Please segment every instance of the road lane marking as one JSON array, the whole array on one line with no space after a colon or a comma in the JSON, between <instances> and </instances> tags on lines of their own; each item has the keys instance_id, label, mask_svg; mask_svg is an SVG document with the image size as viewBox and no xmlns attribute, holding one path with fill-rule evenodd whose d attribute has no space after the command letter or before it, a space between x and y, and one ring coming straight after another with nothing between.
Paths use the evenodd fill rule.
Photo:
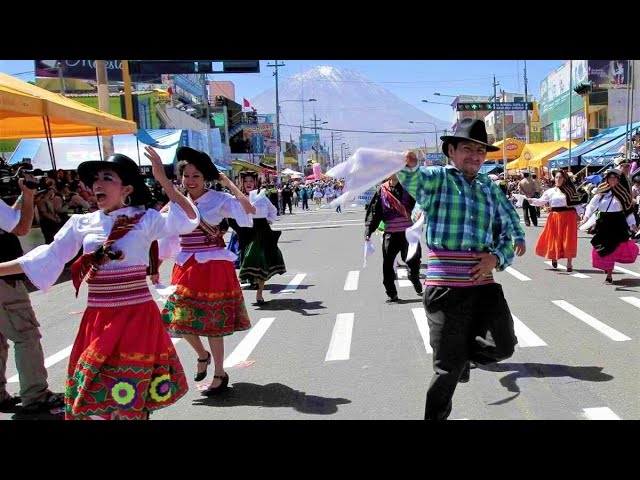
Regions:
<instances>
[{"instance_id":1,"label":"road lane marking","mask_svg":"<svg viewBox=\"0 0 640 480\"><path fill-rule=\"evenodd\" d=\"M269 317L267 318L261 318L248 332L248 333L225 360L223 364L223 368L230 368L242 362L246 361L249 356L275 319L275 317Z\"/></svg>"},{"instance_id":2,"label":"road lane marking","mask_svg":"<svg viewBox=\"0 0 640 480\"><path fill-rule=\"evenodd\" d=\"M351 343L354 317L354 313L341 313L337 315L332 334L329 347L324 361L348 360L350 355L350 347Z\"/></svg>"},{"instance_id":3,"label":"road lane marking","mask_svg":"<svg viewBox=\"0 0 640 480\"><path fill-rule=\"evenodd\" d=\"M596 408L583 408L584 414L588 420L620 420L620 417L615 414L612 410L607 407L598 407Z\"/></svg>"},{"instance_id":4,"label":"road lane marking","mask_svg":"<svg viewBox=\"0 0 640 480\"><path fill-rule=\"evenodd\" d=\"M361 227L365 224L346 224L342 223L340 224L329 224L312 226L294 227L273 228L274 231L284 231L302 229L306 230L315 229L335 228L344 227L351 227L356 226Z\"/></svg>"},{"instance_id":5,"label":"road lane marking","mask_svg":"<svg viewBox=\"0 0 640 480\"><path fill-rule=\"evenodd\" d=\"M71 345L49 357L45 359L44 363L45 369L53 365L66 358L70 355L73 345ZM8 383L15 383L19 382L19 375L17 374L7 380Z\"/></svg>"},{"instance_id":6,"label":"road lane marking","mask_svg":"<svg viewBox=\"0 0 640 480\"><path fill-rule=\"evenodd\" d=\"M305 277L307 273L299 273L295 275L295 276L289 283L285 289L278 293L281 293L279 294L291 293L295 292L297 288Z\"/></svg>"},{"instance_id":7,"label":"road lane marking","mask_svg":"<svg viewBox=\"0 0 640 480\"><path fill-rule=\"evenodd\" d=\"M400 279L402 280L398 280L398 286L401 287L409 287L413 286L412 282L410 280L406 279Z\"/></svg>"},{"instance_id":8,"label":"road lane marking","mask_svg":"<svg viewBox=\"0 0 640 480\"><path fill-rule=\"evenodd\" d=\"M640 308L640 299L636 297L620 297L620 299L630 304L639 308Z\"/></svg>"},{"instance_id":9,"label":"road lane marking","mask_svg":"<svg viewBox=\"0 0 640 480\"><path fill-rule=\"evenodd\" d=\"M605 335L615 341L622 341L631 340L631 338L625 335L600 321L569 303L563 300L556 300L551 302L577 318Z\"/></svg>"},{"instance_id":10,"label":"road lane marking","mask_svg":"<svg viewBox=\"0 0 640 480\"><path fill-rule=\"evenodd\" d=\"M399 279L404 278L408 278L408 272L406 268L398 268L396 271L397 278Z\"/></svg>"},{"instance_id":11,"label":"road lane marking","mask_svg":"<svg viewBox=\"0 0 640 480\"><path fill-rule=\"evenodd\" d=\"M569 274L569 275L574 277L577 278L590 278L588 275L577 272L574 272ZM563 265L559 264L558 265L557 269L563 270L567 271L567 267ZM552 262L550 261L545 261L545 263L553 268Z\"/></svg>"},{"instance_id":12,"label":"road lane marking","mask_svg":"<svg viewBox=\"0 0 640 480\"><path fill-rule=\"evenodd\" d=\"M344 290L346 291L350 291L357 290L358 286L359 274L359 270L355 270L357 271L349 271L344 285Z\"/></svg>"},{"instance_id":13,"label":"road lane marking","mask_svg":"<svg viewBox=\"0 0 640 480\"><path fill-rule=\"evenodd\" d=\"M359 222L359 224L364 224L364 221L361 219L342 219L338 220L328 220L312 222L308 222L286 223L278 223L277 226L303 225L323 224L327 223L331 224L332 223L348 223Z\"/></svg>"},{"instance_id":14,"label":"road lane marking","mask_svg":"<svg viewBox=\"0 0 640 480\"><path fill-rule=\"evenodd\" d=\"M413 308L412 311L414 317L417 324L418 329L423 341L427 355L428 354L434 353L430 344L430 339L428 323L425 310L422 308Z\"/></svg>"},{"instance_id":15,"label":"road lane marking","mask_svg":"<svg viewBox=\"0 0 640 480\"><path fill-rule=\"evenodd\" d=\"M547 344L524 324L522 321L512 314L512 316L514 323L514 327L515 333L518 339L518 345L521 347L547 346Z\"/></svg>"},{"instance_id":16,"label":"road lane marking","mask_svg":"<svg viewBox=\"0 0 640 480\"><path fill-rule=\"evenodd\" d=\"M531 278L528 277L513 268L509 266L504 270L509 273L518 279L522 281L531 281Z\"/></svg>"},{"instance_id":17,"label":"road lane marking","mask_svg":"<svg viewBox=\"0 0 640 480\"><path fill-rule=\"evenodd\" d=\"M632 271L622 267L616 266L614 267L614 271L618 271L619 272L628 274L636 277L640 277L640 273Z\"/></svg>"}]
</instances>

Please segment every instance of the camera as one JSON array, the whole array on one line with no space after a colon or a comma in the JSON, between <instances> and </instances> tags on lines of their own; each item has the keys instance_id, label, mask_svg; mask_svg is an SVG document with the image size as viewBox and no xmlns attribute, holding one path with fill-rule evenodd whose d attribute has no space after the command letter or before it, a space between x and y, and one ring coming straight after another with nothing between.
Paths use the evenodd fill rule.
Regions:
<instances>
[{"instance_id":1,"label":"camera","mask_svg":"<svg viewBox=\"0 0 640 480\"><path fill-rule=\"evenodd\" d=\"M25 178L26 173L31 177L33 173L37 173L32 170L30 159L26 158L20 163L12 165L8 165L3 162L0 166L0 197L17 197L21 192L20 187L18 182L20 178ZM38 188L38 183L31 180L26 180L24 185L28 188L34 190Z\"/></svg>"}]
</instances>

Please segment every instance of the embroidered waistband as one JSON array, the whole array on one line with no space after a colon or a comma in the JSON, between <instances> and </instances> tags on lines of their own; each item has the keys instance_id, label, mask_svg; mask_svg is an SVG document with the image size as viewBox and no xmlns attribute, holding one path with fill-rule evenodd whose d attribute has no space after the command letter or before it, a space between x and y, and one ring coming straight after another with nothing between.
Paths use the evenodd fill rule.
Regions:
<instances>
[{"instance_id":1,"label":"embroidered waistband","mask_svg":"<svg viewBox=\"0 0 640 480\"><path fill-rule=\"evenodd\" d=\"M495 282L491 273L487 274L477 281L472 280L473 275L469 272L480 260L474 256L477 252L468 252L428 249L428 260L427 277L424 285L439 286L468 287L486 284Z\"/></svg>"},{"instance_id":2,"label":"embroidered waistband","mask_svg":"<svg viewBox=\"0 0 640 480\"><path fill-rule=\"evenodd\" d=\"M141 266L137 265L116 269L100 269L96 274L94 278L87 282L88 286L88 300L87 305L90 307L119 307L143 303L153 300L146 281L146 266Z\"/></svg>"}]
</instances>

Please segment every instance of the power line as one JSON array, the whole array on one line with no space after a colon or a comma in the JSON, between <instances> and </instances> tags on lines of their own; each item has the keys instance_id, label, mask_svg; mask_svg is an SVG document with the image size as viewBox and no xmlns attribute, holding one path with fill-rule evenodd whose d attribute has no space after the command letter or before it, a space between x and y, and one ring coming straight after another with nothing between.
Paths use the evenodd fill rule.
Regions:
<instances>
[{"instance_id":1,"label":"power line","mask_svg":"<svg viewBox=\"0 0 640 480\"><path fill-rule=\"evenodd\" d=\"M381 134L394 134L403 135L424 134L429 133L433 134L435 132L415 131L379 131L357 130L341 129L329 128L317 127L317 130L325 131L350 132L362 133ZM291 127L295 128L300 126L299 125L283 124L281 122L281 126Z\"/></svg>"}]
</instances>

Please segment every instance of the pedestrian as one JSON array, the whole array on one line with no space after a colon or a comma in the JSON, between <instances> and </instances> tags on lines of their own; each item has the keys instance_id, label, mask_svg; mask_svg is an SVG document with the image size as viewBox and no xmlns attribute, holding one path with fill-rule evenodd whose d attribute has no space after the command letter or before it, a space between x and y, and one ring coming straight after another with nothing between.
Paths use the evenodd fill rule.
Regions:
<instances>
[{"instance_id":1,"label":"pedestrian","mask_svg":"<svg viewBox=\"0 0 640 480\"><path fill-rule=\"evenodd\" d=\"M426 216L426 245L428 249L428 264L423 301L429 325L430 341L433 351L433 367L435 372L427 392L424 419L443 420L449 417L452 407L452 400L458 381L468 381L470 361L485 364L512 356L516 342L512 318L500 284L495 283L492 273L494 269L501 271L512 263L514 252L518 255L525 254L524 232L519 223L519 216L501 189L484 174L479 173L489 151L498 151L497 147L488 144L484 121L475 119L462 119L453 135L441 136L443 153L449 158L450 166L418 167L418 158L411 152L406 153L406 168L396 173L400 183L423 209Z\"/></svg>"},{"instance_id":2,"label":"pedestrian","mask_svg":"<svg viewBox=\"0 0 640 480\"><path fill-rule=\"evenodd\" d=\"M255 209L244 195L224 174L219 172L206 153L187 147L180 147L176 154L179 176L189 199L195 204L200 216L200 225L192 232L163 239L159 242L160 259L176 258L170 285L176 290L169 295L162 311L163 320L170 334L182 336L197 354L197 366L194 381L203 381L207 375L207 369L213 358L214 374L212 382L203 394L209 396L226 390L230 378L223 368L224 356L224 337L250 328L250 322L241 288L233 264L237 256L227 249L223 237L228 227L221 225L226 218L233 218L241 227L251 227L253 223L248 213L255 213ZM234 195L205 188L206 183L219 180ZM207 337L210 351L205 350L201 337Z\"/></svg>"},{"instance_id":3,"label":"pedestrian","mask_svg":"<svg viewBox=\"0 0 640 480\"><path fill-rule=\"evenodd\" d=\"M520 192L529 198L534 198L537 190L535 182L530 176L530 172L526 171L522 173L523 178L518 184ZM537 212L536 207L531 205L525 197L522 205L524 217L525 225L530 226L532 222L537 228Z\"/></svg>"},{"instance_id":4,"label":"pedestrian","mask_svg":"<svg viewBox=\"0 0 640 480\"><path fill-rule=\"evenodd\" d=\"M29 413L62 407L64 403L64 394L54 393L49 390L39 327L25 283L26 277L22 272L0 278L0 412L10 411L21 403L23 412ZM34 190L24 185L25 179L19 179L21 193L12 208L0 199L0 262L12 261L22 256L23 252L18 236L25 236L30 232L34 211ZM19 396L12 396L7 391L6 370L9 350L8 339L14 344L15 365L19 375L20 387Z\"/></svg>"},{"instance_id":5,"label":"pedestrian","mask_svg":"<svg viewBox=\"0 0 640 480\"><path fill-rule=\"evenodd\" d=\"M416 252L411 258L407 258L409 244L405 235L406 230L413 225L411 214L416 202L406 190L400 184L396 175L392 175L375 193L367 210L365 220L365 242L369 240L380 224L380 222L384 222L383 245L382 249L383 261L383 283L387 297L386 303L393 303L399 301L397 290L395 283L396 275L394 267L396 257L400 253L402 261L408 266L408 278L411 282L417 294L421 295L423 291L419 276L421 263L421 248L419 244Z\"/></svg>"},{"instance_id":6,"label":"pedestrian","mask_svg":"<svg viewBox=\"0 0 640 480\"><path fill-rule=\"evenodd\" d=\"M548 204L551 209L542 232L536 244L535 251L537 255L551 260L554 270L558 267L558 259L567 258L567 272L573 272L572 260L577 257L577 225L578 219L576 209L580 204L579 196L566 171L560 170L554 173L555 187L548 189L538 199L526 198L531 205L542 207Z\"/></svg>"},{"instance_id":7,"label":"pedestrian","mask_svg":"<svg viewBox=\"0 0 640 480\"><path fill-rule=\"evenodd\" d=\"M115 154L102 161L86 161L77 166L80 177L96 194L99 211L71 217L55 236L53 244L40 246L14 261L0 263L0 276L24 273L37 288L47 291L61 274L66 262L73 258L82 246L84 253L72 266L72 280L77 293L83 280L88 280L88 300L70 356L65 389L65 419L148 419L151 411L171 405L186 393L188 388L183 369L146 282L147 270L154 241L171 235L188 233L199 224L199 216L191 202L177 191L166 175L158 153L147 145L145 155L151 160L154 176L164 189L171 202L168 212L161 213L153 209L145 210L144 206L152 199L135 162L125 155Z\"/></svg>"},{"instance_id":8,"label":"pedestrian","mask_svg":"<svg viewBox=\"0 0 640 480\"><path fill-rule=\"evenodd\" d=\"M586 223L592 215L597 214L595 226L595 233L591 241L592 247L592 266L606 273L605 284L613 284L612 273L616 262L623 263L634 263L638 257L638 245L630 239L630 230L634 233L638 231L634 211L634 203L626 188L619 183L623 173L618 169L613 168L606 173L604 182L598 186L592 199L586 209L582 223Z\"/></svg>"}]
</instances>

